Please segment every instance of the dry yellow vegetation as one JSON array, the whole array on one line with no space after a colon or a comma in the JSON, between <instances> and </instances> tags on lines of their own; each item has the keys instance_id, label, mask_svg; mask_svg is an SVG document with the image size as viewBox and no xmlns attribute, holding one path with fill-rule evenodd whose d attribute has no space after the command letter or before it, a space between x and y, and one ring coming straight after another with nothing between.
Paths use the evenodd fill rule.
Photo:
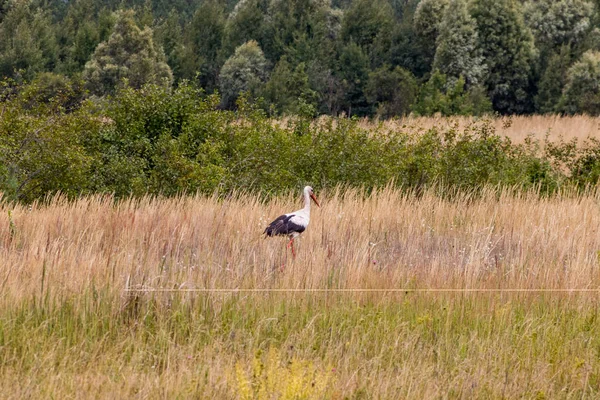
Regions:
<instances>
[{"instance_id":1,"label":"dry yellow vegetation","mask_svg":"<svg viewBox=\"0 0 600 400\"><path fill-rule=\"evenodd\" d=\"M312 210L311 224L298 242L298 257L293 261L285 251L286 239L263 239L261 232L274 216L297 208L301 198L295 193L268 201L244 193L225 199L190 197L115 201L108 197L86 197L70 202L60 197L28 206L0 205L0 398L299 398L493 398L594 397L600 394L600 321L597 304L600 285L600 196L596 193L541 198L535 193L517 193L489 188L479 195L461 194L440 198L433 189L417 196L386 188L368 196L356 190L319 192L322 208Z\"/></svg>"},{"instance_id":2,"label":"dry yellow vegetation","mask_svg":"<svg viewBox=\"0 0 600 400\"><path fill-rule=\"evenodd\" d=\"M501 116L492 118L493 125L497 133L508 137L516 143L521 143L526 137L530 135L537 139L542 140L548 135L549 140L556 141L562 138L566 141L577 139L580 143L589 137L600 138L600 118L586 115L567 116L553 115L535 115L533 116ZM462 130L481 118L473 117L408 117L396 120L391 120L382 122L385 129L406 129L412 132L425 130L435 127L442 127L456 124ZM370 126L373 122L364 122L365 126Z\"/></svg>"},{"instance_id":3,"label":"dry yellow vegetation","mask_svg":"<svg viewBox=\"0 0 600 400\"><path fill-rule=\"evenodd\" d=\"M2 207L0 264L10 266L2 278L3 292L17 298L39 292L42 274L46 286L72 293L80 291L91 283L119 290L131 287L184 288L252 288L273 287L303 289L346 288L403 288L408 286L423 288L469 288L526 287L571 288L600 287L600 277L597 273L600 244L600 212L598 195L541 197L534 192L522 194L489 189L478 195L459 194L445 200L430 190L419 197L393 189L384 189L367 196L355 190L323 192L319 195L323 202L323 208L313 208L311 225L299 240L299 255L293 262L285 251L285 239L265 239L261 233L270 220L284 212L298 208L299 198L293 194L264 203L257 196L241 195L224 200L202 197L183 197L171 199L146 198L115 202L109 197L87 197L71 202L59 197L44 205ZM276 273L281 264L286 264L285 274ZM6 216L10 209L13 234Z\"/></svg>"}]
</instances>

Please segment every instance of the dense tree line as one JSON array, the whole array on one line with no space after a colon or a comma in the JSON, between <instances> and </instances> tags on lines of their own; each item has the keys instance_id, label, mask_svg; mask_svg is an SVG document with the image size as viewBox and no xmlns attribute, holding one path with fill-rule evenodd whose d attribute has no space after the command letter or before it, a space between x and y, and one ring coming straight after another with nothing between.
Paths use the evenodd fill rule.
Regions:
<instances>
[{"instance_id":1,"label":"dense tree line","mask_svg":"<svg viewBox=\"0 0 600 400\"><path fill-rule=\"evenodd\" d=\"M22 82L36 82L36 87L49 97L54 91L67 88L98 101L124 87L139 88L148 83L174 88L187 80L207 94L220 92L221 108L232 109L241 93L272 115L291 114L309 116L321 114L392 117L408 114L481 114L492 110L501 113L600 113L600 2L596 0L228 0L144 0L0 0L0 75L22 88Z\"/></svg>"}]
</instances>

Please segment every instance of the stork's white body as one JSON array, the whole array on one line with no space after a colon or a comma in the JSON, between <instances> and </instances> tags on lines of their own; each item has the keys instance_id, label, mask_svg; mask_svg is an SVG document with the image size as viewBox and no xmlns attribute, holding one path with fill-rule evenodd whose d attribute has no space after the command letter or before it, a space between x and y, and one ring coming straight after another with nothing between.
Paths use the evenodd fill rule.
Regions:
<instances>
[{"instance_id":1,"label":"stork's white body","mask_svg":"<svg viewBox=\"0 0 600 400\"><path fill-rule=\"evenodd\" d=\"M319 206L315 196L314 195L313 190L310 186L306 186L303 191L304 199L304 207L301 209L294 212L281 215L276 219L266 228L264 232L267 236L286 235L290 237L290 241L288 245L292 247L292 254L295 255L293 244L293 240L301 234L308 226L310 222L310 205L311 198Z\"/></svg>"},{"instance_id":2,"label":"stork's white body","mask_svg":"<svg viewBox=\"0 0 600 400\"><path fill-rule=\"evenodd\" d=\"M305 204L303 208L293 212L284 215L292 217L288 220L293 224L303 228L302 231L304 231L308 226L310 222L310 210L311 206L310 201L311 201L309 192L306 187L304 191L304 202ZM299 231L294 231L290 233L294 238L298 236L303 232Z\"/></svg>"}]
</instances>

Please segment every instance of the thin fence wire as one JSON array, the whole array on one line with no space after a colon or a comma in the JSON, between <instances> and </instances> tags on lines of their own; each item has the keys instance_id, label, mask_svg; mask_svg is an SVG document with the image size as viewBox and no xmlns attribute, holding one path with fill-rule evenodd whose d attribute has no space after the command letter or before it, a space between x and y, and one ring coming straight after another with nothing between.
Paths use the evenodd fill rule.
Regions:
<instances>
[{"instance_id":1,"label":"thin fence wire","mask_svg":"<svg viewBox=\"0 0 600 400\"><path fill-rule=\"evenodd\" d=\"M600 288L491 288L400 288L382 289L362 288L328 289L267 288L180 288L128 288L123 290L126 293L308 293L415 293L596 293L600 294Z\"/></svg>"}]
</instances>

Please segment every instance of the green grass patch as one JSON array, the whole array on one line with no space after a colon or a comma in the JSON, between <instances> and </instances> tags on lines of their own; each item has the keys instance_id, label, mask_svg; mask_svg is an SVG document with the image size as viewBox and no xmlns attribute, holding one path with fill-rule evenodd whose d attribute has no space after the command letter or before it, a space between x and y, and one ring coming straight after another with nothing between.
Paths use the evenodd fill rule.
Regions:
<instances>
[{"instance_id":1,"label":"green grass patch","mask_svg":"<svg viewBox=\"0 0 600 400\"><path fill-rule=\"evenodd\" d=\"M30 299L12 303L5 301L0 310L0 375L10 398L29 394L54 398L141 395L145 389L153 397L171 397L297 398L358 398L437 397L462 398L570 397L597 396L600 373L600 321L594 300L574 295L420 294L371 295L361 294L291 294L145 295L128 299L117 293L89 291L69 298ZM7 385L9 380L20 385ZM288 393L305 394L294 397Z\"/></svg>"}]
</instances>

